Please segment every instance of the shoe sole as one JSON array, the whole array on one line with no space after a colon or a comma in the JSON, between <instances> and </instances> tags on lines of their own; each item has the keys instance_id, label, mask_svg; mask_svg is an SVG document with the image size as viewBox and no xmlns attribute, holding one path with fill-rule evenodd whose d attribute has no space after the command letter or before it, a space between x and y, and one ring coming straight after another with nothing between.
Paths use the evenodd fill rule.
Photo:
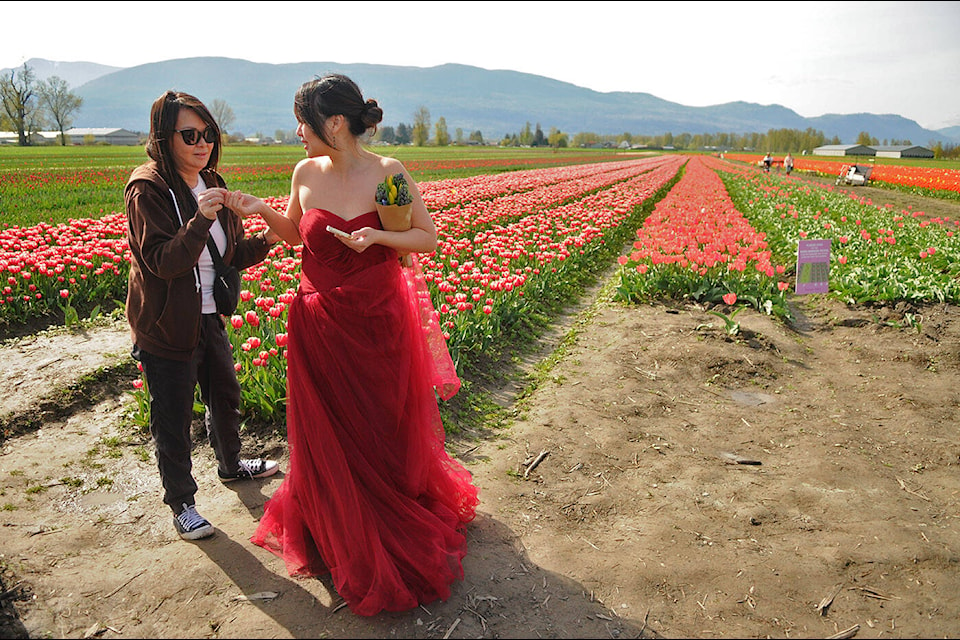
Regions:
<instances>
[{"instance_id":1,"label":"shoe sole","mask_svg":"<svg viewBox=\"0 0 960 640\"><path fill-rule=\"evenodd\" d=\"M213 535L213 527L202 527L194 531L186 531L179 536L185 540L201 540L204 538L208 538Z\"/></svg>"},{"instance_id":2,"label":"shoe sole","mask_svg":"<svg viewBox=\"0 0 960 640\"><path fill-rule=\"evenodd\" d=\"M178 532L181 538L185 540L196 540L206 538L212 536L214 533L214 529L211 524L189 532L180 531L178 527Z\"/></svg>"}]
</instances>

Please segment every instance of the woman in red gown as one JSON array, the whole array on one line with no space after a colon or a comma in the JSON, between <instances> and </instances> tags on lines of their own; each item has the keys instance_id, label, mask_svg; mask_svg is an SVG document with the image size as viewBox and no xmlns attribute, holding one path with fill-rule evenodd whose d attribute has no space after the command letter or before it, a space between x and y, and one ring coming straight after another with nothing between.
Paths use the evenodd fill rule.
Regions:
<instances>
[{"instance_id":1,"label":"woman in red gown","mask_svg":"<svg viewBox=\"0 0 960 640\"><path fill-rule=\"evenodd\" d=\"M470 473L446 453L436 394L448 400L460 387L417 263L403 268L397 254L430 252L436 249L436 230L413 180L399 161L374 154L362 147L360 137L383 119L376 100L364 100L358 86L342 75L328 75L304 84L297 93L294 108L307 157L295 167L287 212L282 216L256 197L233 193L231 207L247 215L258 214L289 244L303 244L301 285L288 313L287 431L290 454L289 471L270 501L251 541L282 557L291 576L314 576L329 572L337 591L357 615L373 615L381 611L400 611L449 597L451 584L463 577L462 560L466 552L465 526L474 517L478 498ZM403 232L383 231L374 202L377 183L399 172L407 179L413 201L411 229ZM327 226L343 230L349 237L334 235Z\"/></svg>"}]
</instances>

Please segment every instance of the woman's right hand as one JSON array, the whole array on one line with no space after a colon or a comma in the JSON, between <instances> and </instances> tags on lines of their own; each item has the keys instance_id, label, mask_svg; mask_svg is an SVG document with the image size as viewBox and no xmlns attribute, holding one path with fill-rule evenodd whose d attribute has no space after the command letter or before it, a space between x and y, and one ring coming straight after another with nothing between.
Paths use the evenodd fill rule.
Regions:
<instances>
[{"instance_id":1,"label":"woman's right hand","mask_svg":"<svg viewBox=\"0 0 960 640\"><path fill-rule=\"evenodd\" d=\"M265 204L261 199L255 196L238 191L228 192L224 204L243 218L247 218L259 214L261 210L261 206Z\"/></svg>"},{"instance_id":2,"label":"woman's right hand","mask_svg":"<svg viewBox=\"0 0 960 640\"><path fill-rule=\"evenodd\" d=\"M220 209L224 206L227 193L225 190L218 188L210 188L199 193L197 200L200 213L209 220L215 220Z\"/></svg>"}]
</instances>

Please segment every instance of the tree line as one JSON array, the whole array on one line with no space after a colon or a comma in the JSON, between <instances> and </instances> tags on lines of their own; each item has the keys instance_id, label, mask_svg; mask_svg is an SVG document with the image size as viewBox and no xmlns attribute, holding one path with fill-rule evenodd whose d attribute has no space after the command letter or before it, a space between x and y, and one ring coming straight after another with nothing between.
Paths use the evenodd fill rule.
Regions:
<instances>
[{"instance_id":1,"label":"tree line","mask_svg":"<svg viewBox=\"0 0 960 640\"><path fill-rule=\"evenodd\" d=\"M764 133L705 133L697 134L683 133L675 135L670 132L658 135L640 135L627 132L615 135L581 132L571 135L552 126L545 135L541 123L526 122L519 132L504 134L497 144L506 147L544 147L561 148L572 147L636 147L654 149L738 151L803 154L821 146L843 144L838 135L828 139L822 131L809 128L805 130L789 129L771 129ZM429 109L421 107L414 113L414 125L400 124L396 127L382 127L372 139L388 144L423 146L430 144L443 147L452 144L484 144L482 133L476 130L464 138L462 129L457 129L453 138L448 133L445 119L440 116L434 127L434 137L430 137L431 123ZM882 142L865 131L858 135L856 143L868 146L913 145L909 139L884 139ZM935 142L929 146L936 158L960 158L960 146Z\"/></svg>"}]
</instances>

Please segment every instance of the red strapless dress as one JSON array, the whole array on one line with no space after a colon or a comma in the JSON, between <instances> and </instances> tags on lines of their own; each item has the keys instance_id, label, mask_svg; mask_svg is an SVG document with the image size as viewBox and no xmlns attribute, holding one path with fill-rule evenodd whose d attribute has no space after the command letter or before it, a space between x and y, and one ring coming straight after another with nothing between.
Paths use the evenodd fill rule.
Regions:
<instances>
[{"instance_id":1,"label":"red strapless dress","mask_svg":"<svg viewBox=\"0 0 960 640\"><path fill-rule=\"evenodd\" d=\"M287 432L290 460L286 476L270 500L251 541L282 557L291 576L316 576L329 572L339 594L357 615L373 615L382 611L403 611L449 596L452 582L463 578L462 559L466 552L465 527L474 517L479 498L470 473L447 454L435 392L448 399L460 385L437 323L437 318L418 268L401 268L396 251L377 244L358 254L325 230L328 224L349 232L364 226L380 227L376 210L347 221L326 210L310 209L301 219L302 273L299 291L288 311Z\"/></svg>"}]
</instances>

